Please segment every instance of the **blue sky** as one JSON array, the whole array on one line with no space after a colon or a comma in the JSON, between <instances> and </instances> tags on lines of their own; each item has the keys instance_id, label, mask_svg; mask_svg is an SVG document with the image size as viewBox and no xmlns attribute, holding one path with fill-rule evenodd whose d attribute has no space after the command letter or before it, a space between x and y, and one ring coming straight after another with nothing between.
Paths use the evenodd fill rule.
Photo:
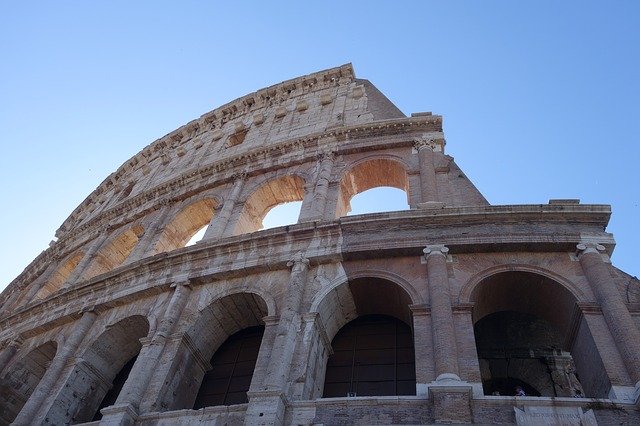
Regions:
<instances>
[{"instance_id":1,"label":"blue sky","mask_svg":"<svg viewBox=\"0 0 640 426\"><path fill-rule=\"evenodd\" d=\"M640 238L638 173L640 126L640 2L633 1L593 2L589 1L383 2L129 2L37 2L0 2L3 24L0 28L0 142L0 177L3 205L0 211L0 288L7 284L45 248L64 219L108 174L150 142L223 103L286 79L351 62L358 77L369 79L406 113L428 111L443 115L448 151L492 204L539 204L554 198L580 198L582 202L611 204L614 212L608 229L618 242L613 258L615 264L633 275L640 275L635 245Z\"/></svg>"}]
</instances>

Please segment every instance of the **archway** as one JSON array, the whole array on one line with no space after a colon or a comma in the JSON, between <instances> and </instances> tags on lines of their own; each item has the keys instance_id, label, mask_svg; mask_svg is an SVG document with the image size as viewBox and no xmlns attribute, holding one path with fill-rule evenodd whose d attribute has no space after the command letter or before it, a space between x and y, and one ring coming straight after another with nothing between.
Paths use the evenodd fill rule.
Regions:
<instances>
[{"instance_id":1,"label":"archway","mask_svg":"<svg viewBox=\"0 0 640 426\"><path fill-rule=\"evenodd\" d=\"M409 294L397 284L382 278L363 277L354 279L331 290L318 305L318 311L328 337L332 340L333 353L325 361L327 366L324 375L324 388L322 392L324 397L340 396L405 395L416 395L415 358L411 326L412 316L409 306L413 303Z\"/></svg>"},{"instance_id":2,"label":"archway","mask_svg":"<svg viewBox=\"0 0 640 426\"><path fill-rule=\"evenodd\" d=\"M214 214L215 202L213 199L204 199L195 202L182 209L164 229L155 246L152 254L171 251L185 246L194 235L209 224Z\"/></svg>"},{"instance_id":3,"label":"archway","mask_svg":"<svg viewBox=\"0 0 640 426\"><path fill-rule=\"evenodd\" d=\"M35 297L38 299L43 299L59 290L67 280L82 259L85 254L81 251L76 251L71 255L58 267L54 273L38 292Z\"/></svg>"},{"instance_id":4,"label":"archway","mask_svg":"<svg viewBox=\"0 0 640 426\"><path fill-rule=\"evenodd\" d=\"M384 187L396 188L407 193L408 189L408 178L406 170L403 164L399 161L386 158L369 159L357 164L345 173L341 179L336 214L336 218L347 215L351 210L351 201L353 197L357 195L373 188Z\"/></svg>"},{"instance_id":5,"label":"archway","mask_svg":"<svg viewBox=\"0 0 640 426\"><path fill-rule=\"evenodd\" d=\"M304 187L306 182L300 176L294 175L289 175L270 180L263 184L246 199L243 209L236 223L234 230L234 235L238 235L257 231L263 228L263 219L272 208L281 204L299 201L303 200L305 193Z\"/></svg>"},{"instance_id":6,"label":"archway","mask_svg":"<svg viewBox=\"0 0 640 426\"><path fill-rule=\"evenodd\" d=\"M600 360L597 351L588 331L575 333L575 310L576 300L573 294L559 283L545 276L530 272L508 271L494 274L482 280L472 291L471 300L474 304L473 316L476 345L485 394L515 395L515 386L521 386L528 395L552 396L604 396L601 388L593 386L594 380L593 362Z\"/></svg>"},{"instance_id":7,"label":"archway","mask_svg":"<svg viewBox=\"0 0 640 426\"><path fill-rule=\"evenodd\" d=\"M57 351L57 345L55 341L50 341L32 350L25 356L12 366L10 370L0 379L0 424L9 424L14 421L20 411L44 375L50 363L53 359Z\"/></svg>"},{"instance_id":8,"label":"archway","mask_svg":"<svg viewBox=\"0 0 640 426\"><path fill-rule=\"evenodd\" d=\"M144 228L140 225L135 225L123 232L117 236L103 248L99 250L94 259L89 266L83 273L83 278L88 279L109 271L121 265L128 257L144 232Z\"/></svg>"},{"instance_id":9,"label":"archway","mask_svg":"<svg viewBox=\"0 0 640 426\"><path fill-rule=\"evenodd\" d=\"M132 362L140 351L141 347L140 339L148 335L149 329L149 322L144 316L134 315L123 319L107 327L80 356L57 399L65 402L60 404L54 404L49 414L50 418L63 419L70 423L80 423L101 419L100 409L112 405L127 378Z\"/></svg>"},{"instance_id":10,"label":"archway","mask_svg":"<svg viewBox=\"0 0 640 426\"><path fill-rule=\"evenodd\" d=\"M156 405L169 410L199 408L213 404L233 404L246 402L246 393L249 389L258 357L264 330L262 318L268 314L267 305L261 297L254 293L245 292L228 295L217 299L201 311L197 320L186 333L169 368L170 374L165 381L166 385L160 393L159 399Z\"/></svg>"}]
</instances>

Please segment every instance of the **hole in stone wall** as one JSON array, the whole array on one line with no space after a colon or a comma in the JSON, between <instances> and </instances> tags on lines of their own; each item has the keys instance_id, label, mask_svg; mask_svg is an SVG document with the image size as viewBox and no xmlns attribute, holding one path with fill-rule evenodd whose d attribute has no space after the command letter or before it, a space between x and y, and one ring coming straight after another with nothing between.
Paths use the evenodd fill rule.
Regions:
<instances>
[{"instance_id":1,"label":"hole in stone wall","mask_svg":"<svg viewBox=\"0 0 640 426\"><path fill-rule=\"evenodd\" d=\"M395 209L385 198L390 197L389 201L394 200L399 197L391 195L387 188L394 188L405 193L405 202L400 209L404 209L409 204L407 200L408 178L406 171L402 163L384 158L379 159L373 159L357 164L344 174L340 183L340 190L336 212L336 217L346 216L352 209L352 200L358 195L375 188L386 187L382 192L373 192L364 196L368 203L373 202L377 207L373 211L391 211ZM365 211L365 213L371 213L372 211Z\"/></svg>"},{"instance_id":2,"label":"hole in stone wall","mask_svg":"<svg viewBox=\"0 0 640 426\"><path fill-rule=\"evenodd\" d=\"M297 223L302 203L302 201L295 202L283 203L272 208L265 216L262 222L263 228L261 229L268 229Z\"/></svg>"},{"instance_id":3,"label":"hole in stone wall","mask_svg":"<svg viewBox=\"0 0 640 426\"><path fill-rule=\"evenodd\" d=\"M197 242L203 235L199 238L195 235L204 230L208 225L213 217L216 203L213 199L204 199L195 202L185 207L177 213L168 225L166 225L152 253L153 254L175 250L184 247L190 243Z\"/></svg>"},{"instance_id":4,"label":"hole in stone wall","mask_svg":"<svg viewBox=\"0 0 640 426\"><path fill-rule=\"evenodd\" d=\"M242 211L235 226L234 235L258 231L264 227L263 221L266 215L275 207L286 203L290 203L303 200L305 193L304 186L305 182L300 176L292 175L287 175L268 181L255 190L246 200ZM291 206L283 209L294 209L297 207ZM296 223L298 219L297 217L290 223Z\"/></svg>"},{"instance_id":5,"label":"hole in stone wall","mask_svg":"<svg viewBox=\"0 0 640 426\"><path fill-rule=\"evenodd\" d=\"M229 137L228 144L227 146L230 147L238 145L242 143L245 139L248 132L247 130L244 131L236 132Z\"/></svg>"},{"instance_id":6,"label":"hole in stone wall","mask_svg":"<svg viewBox=\"0 0 640 426\"><path fill-rule=\"evenodd\" d=\"M410 209L407 199L407 195L405 191L396 188L388 187L377 187L362 192L356 195L351 199L350 204L351 210L347 216L362 214L406 210Z\"/></svg>"},{"instance_id":7,"label":"hole in stone wall","mask_svg":"<svg viewBox=\"0 0 640 426\"><path fill-rule=\"evenodd\" d=\"M83 274L83 278L88 279L109 271L121 265L128 257L144 232L144 228L139 225L135 225L120 234L100 249L87 269Z\"/></svg>"},{"instance_id":8,"label":"hole in stone wall","mask_svg":"<svg viewBox=\"0 0 640 426\"><path fill-rule=\"evenodd\" d=\"M185 245L185 247L191 246L202 240L206 231L208 227L208 224L204 226L193 235Z\"/></svg>"}]
</instances>

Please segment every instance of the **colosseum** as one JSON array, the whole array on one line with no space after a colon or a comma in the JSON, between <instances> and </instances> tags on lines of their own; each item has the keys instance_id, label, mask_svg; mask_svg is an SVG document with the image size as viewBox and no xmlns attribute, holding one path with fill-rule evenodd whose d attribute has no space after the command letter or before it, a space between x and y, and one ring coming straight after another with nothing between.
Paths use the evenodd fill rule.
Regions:
<instances>
[{"instance_id":1,"label":"colosseum","mask_svg":"<svg viewBox=\"0 0 640 426\"><path fill-rule=\"evenodd\" d=\"M609 205L585 205L574 199L556 199L542 205L490 205L446 151L441 117L425 111L406 116L369 81L356 78L350 63L260 89L207 113L145 147L104 180L62 223L52 244L13 281L0 297L0 424L184 425L203 424L293 425L474 423L591 425L640 424L640 282L610 264L615 241L606 228L611 212ZM409 209L347 216L354 196L378 186L404 190ZM297 223L263 230L263 217L277 205L301 201ZM186 244L202 228L205 236L193 245Z\"/></svg>"}]
</instances>

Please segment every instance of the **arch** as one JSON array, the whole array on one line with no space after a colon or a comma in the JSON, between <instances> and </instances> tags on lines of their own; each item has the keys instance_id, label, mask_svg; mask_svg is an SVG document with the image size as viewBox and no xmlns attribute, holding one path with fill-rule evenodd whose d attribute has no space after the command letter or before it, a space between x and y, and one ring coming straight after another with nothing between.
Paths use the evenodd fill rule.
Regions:
<instances>
[{"instance_id":1,"label":"arch","mask_svg":"<svg viewBox=\"0 0 640 426\"><path fill-rule=\"evenodd\" d=\"M189 408L193 407L206 374L214 367L207 362L212 359L220 347L233 335L246 329L263 326L263 319L268 313L268 305L257 293L241 292L237 291L215 299L199 312L196 320L186 332L169 369L169 374L165 379L165 384L159 395L156 405L171 410Z\"/></svg>"},{"instance_id":2,"label":"arch","mask_svg":"<svg viewBox=\"0 0 640 426\"><path fill-rule=\"evenodd\" d=\"M131 227L114 238L105 246L98 251L93 260L82 275L84 279L89 279L93 277L109 271L121 265L128 257L144 232L144 228L139 224Z\"/></svg>"},{"instance_id":3,"label":"arch","mask_svg":"<svg viewBox=\"0 0 640 426\"><path fill-rule=\"evenodd\" d=\"M249 283L245 281L241 281L243 282L226 287L217 286L214 291L207 291L208 298L203 304L207 305L197 313L201 315L206 308L219 299L239 293L255 294L266 306L266 312L265 316L272 316L277 314L277 305L275 300L270 293L254 283Z\"/></svg>"},{"instance_id":4,"label":"arch","mask_svg":"<svg viewBox=\"0 0 640 426\"><path fill-rule=\"evenodd\" d=\"M15 363L9 370L0 380L0 419L0 424L9 424L14 421L20 411L44 375L49 365L57 353L58 344L54 341L49 341L29 351L25 356Z\"/></svg>"},{"instance_id":5,"label":"arch","mask_svg":"<svg viewBox=\"0 0 640 426\"><path fill-rule=\"evenodd\" d=\"M35 298L39 299L43 299L59 290L67 280L71 274L76 268L84 256L84 251L77 250L66 258L43 286L36 294Z\"/></svg>"},{"instance_id":6,"label":"arch","mask_svg":"<svg viewBox=\"0 0 640 426\"><path fill-rule=\"evenodd\" d=\"M241 213L236 222L233 235L237 235L257 231L262 229L262 221L268 212L277 205L284 203L298 201L303 201L305 194L305 179L296 173L287 175L268 180L259 185L246 199Z\"/></svg>"},{"instance_id":7,"label":"arch","mask_svg":"<svg viewBox=\"0 0 640 426\"><path fill-rule=\"evenodd\" d=\"M402 160L397 157L389 156L376 156L363 159L355 163L346 171L343 174L340 181L340 187L336 211L336 218L346 215L351 210L350 203L351 199L356 195L360 193L373 188L385 186L399 189L408 194L409 183L407 171L408 167Z\"/></svg>"},{"instance_id":8,"label":"arch","mask_svg":"<svg viewBox=\"0 0 640 426\"><path fill-rule=\"evenodd\" d=\"M360 278L367 278L367 277L384 279L390 281L399 286L409 295L412 304L421 304L425 303L423 296L410 282L403 277L395 273L389 271L376 269L365 269L367 270L356 271L349 274L349 279L352 280Z\"/></svg>"},{"instance_id":9,"label":"arch","mask_svg":"<svg viewBox=\"0 0 640 426\"><path fill-rule=\"evenodd\" d=\"M585 395L600 397L606 396L608 389L603 389L600 373L594 366L603 365L587 324L575 315L576 297L567 286L539 273L520 270L500 270L492 267L492 273L479 275L485 277L464 290L471 290L468 299L473 305L474 332L482 379L487 393L491 392L487 384L518 379L534 387L544 396L562 396Z\"/></svg>"},{"instance_id":10,"label":"arch","mask_svg":"<svg viewBox=\"0 0 640 426\"><path fill-rule=\"evenodd\" d=\"M322 292L312 304L311 312L317 312L324 326L327 337L331 340L344 325L361 315L374 314L382 314L396 318L408 324L412 324L412 316L409 306L415 304L418 299L412 297L403 285L389 279L390 275L379 271L372 274L360 273L348 280L341 278Z\"/></svg>"},{"instance_id":11,"label":"arch","mask_svg":"<svg viewBox=\"0 0 640 426\"><path fill-rule=\"evenodd\" d=\"M575 287L571 281L560 275L554 272L537 266L524 264L510 264L506 265L499 265L491 267L477 273L468 280L463 286L460 292L459 299L459 303L464 304L472 303L471 297L474 290L483 280L493 275L503 272L518 271L536 274L549 278L562 286L573 295L577 302L583 302L588 300L582 291Z\"/></svg>"},{"instance_id":12,"label":"arch","mask_svg":"<svg viewBox=\"0 0 640 426\"><path fill-rule=\"evenodd\" d=\"M116 388L115 397L126 377L118 383L113 383L126 365L138 355L142 346L140 339L149 335L149 323L146 317L139 315L132 315L106 326L102 333L89 343L85 350L80 352L80 356L61 391L57 396L65 404L54 404L48 414L57 419L64 419L69 423L81 423L101 418L99 412L112 399L105 399L109 394L110 390Z\"/></svg>"},{"instance_id":13,"label":"arch","mask_svg":"<svg viewBox=\"0 0 640 426\"><path fill-rule=\"evenodd\" d=\"M192 202L180 210L168 224L164 228L157 242L154 247L153 254L171 251L185 246L192 236L202 228L208 225L213 217L217 202L211 198L206 198Z\"/></svg>"}]
</instances>

